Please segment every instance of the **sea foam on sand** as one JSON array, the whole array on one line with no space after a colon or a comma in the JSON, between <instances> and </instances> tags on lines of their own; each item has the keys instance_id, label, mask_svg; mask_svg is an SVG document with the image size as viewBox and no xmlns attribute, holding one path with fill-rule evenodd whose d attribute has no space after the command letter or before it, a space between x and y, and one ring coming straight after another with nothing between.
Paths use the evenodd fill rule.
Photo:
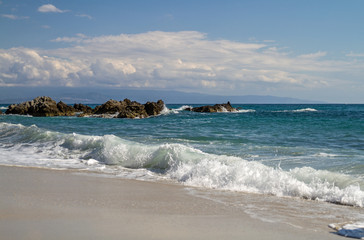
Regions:
<instances>
[{"instance_id":1,"label":"sea foam on sand","mask_svg":"<svg viewBox=\"0 0 364 240\"><path fill-rule=\"evenodd\" d=\"M307 228L304 220L301 228L293 227L287 224L276 222L270 223L251 218L241 208L194 196L187 193L185 188L176 185L83 175L70 171L59 171L30 168L8 167L0 166L0 230L2 239L124 239L264 239L336 239L341 238L322 229L318 231ZM326 221L316 225L327 226Z\"/></svg>"}]
</instances>

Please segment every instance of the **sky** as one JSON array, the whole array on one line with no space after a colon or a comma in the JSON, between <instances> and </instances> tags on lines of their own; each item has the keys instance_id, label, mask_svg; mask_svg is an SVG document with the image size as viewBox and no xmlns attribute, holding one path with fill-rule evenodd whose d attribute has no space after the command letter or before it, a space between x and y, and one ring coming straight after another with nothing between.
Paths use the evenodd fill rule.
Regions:
<instances>
[{"instance_id":1,"label":"sky","mask_svg":"<svg viewBox=\"0 0 364 240\"><path fill-rule=\"evenodd\" d=\"M336 103L364 103L364 0L317 0L313 1L269 0L131 0L0 0L0 87L33 87L42 86L65 87L127 88L149 90L167 90L222 95L269 95L283 97L291 97Z\"/></svg>"}]
</instances>

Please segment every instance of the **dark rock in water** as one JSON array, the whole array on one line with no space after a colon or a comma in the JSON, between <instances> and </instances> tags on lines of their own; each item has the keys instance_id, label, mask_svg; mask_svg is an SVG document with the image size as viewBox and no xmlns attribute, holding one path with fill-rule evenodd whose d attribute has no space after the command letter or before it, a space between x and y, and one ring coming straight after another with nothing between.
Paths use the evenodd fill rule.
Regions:
<instances>
[{"instance_id":1,"label":"dark rock in water","mask_svg":"<svg viewBox=\"0 0 364 240\"><path fill-rule=\"evenodd\" d=\"M38 97L30 101L25 102L18 104L13 104L8 107L6 114L32 115L33 116L70 116L74 115L75 110L73 107L69 106L62 102L57 103L49 97L44 96L42 97Z\"/></svg>"},{"instance_id":2,"label":"dark rock in water","mask_svg":"<svg viewBox=\"0 0 364 240\"><path fill-rule=\"evenodd\" d=\"M118 113L117 118L145 118L150 116L154 116L160 114L164 107L164 103L161 99L157 102L148 102L144 105L139 103L135 101L132 101L128 99L124 99L123 101L110 100L107 102L95 108L93 114L113 114Z\"/></svg>"},{"instance_id":3,"label":"dark rock in water","mask_svg":"<svg viewBox=\"0 0 364 240\"><path fill-rule=\"evenodd\" d=\"M38 116L73 116L77 112L83 112L79 116L95 115L95 117L115 117L116 114L118 118L144 118L160 114L164 107L164 103L161 99L157 102L148 102L144 105L137 102L126 99L122 101L110 100L94 109L94 111L91 107L81 104L74 104L73 107L66 104L61 101L57 104L54 100L49 97L38 97L32 100L18 104L11 104L5 114L14 114Z\"/></svg>"},{"instance_id":4,"label":"dark rock in water","mask_svg":"<svg viewBox=\"0 0 364 240\"><path fill-rule=\"evenodd\" d=\"M4 114L3 113L0 109L0 115Z\"/></svg>"},{"instance_id":5,"label":"dark rock in water","mask_svg":"<svg viewBox=\"0 0 364 240\"><path fill-rule=\"evenodd\" d=\"M192 108L187 109L190 111L199 112L235 112L238 110L231 106L230 102L225 103L227 104L217 104L213 106L206 105L206 106L197 107L190 109Z\"/></svg>"},{"instance_id":6,"label":"dark rock in water","mask_svg":"<svg viewBox=\"0 0 364 240\"><path fill-rule=\"evenodd\" d=\"M139 103L134 101L132 102L128 99L126 99L123 101L126 106L125 109L121 110L117 118L143 118L151 116L155 116L160 114L164 107L164 103L161 99L156 102L147 102L147 103L143 105Z\"/></svg>"},{"instance_id":7,"label":"dark rock in water","mask_svg":"<svg viewBox=\"0 0 364 240\"><path fill-rule=\"evenodd\" d=\"M57 107L57 103L52 99L49 97L44 97L38 97L30 101L25 102L18 104L13 104L9 106L7 112L6 110L6 114L18 114L22 115L43 116L58 116L60 112Z\"/></svg>"},{"instance_id":8,"label":"dark rock in water","mask_svg":"<svg viewBox=\"0 0 364 240\"><path fill-rule=\"evenodd\" d=\"M145 104L144 105L146 111L149 116L154 116L160 114L163 109L165 105L163 101L162 100L158 100L155 104L155 102L148 102Z\"/></svg>"},{"instance_id":9,"label":"dark rock in water","mask_svg":"<svg viewBox=\"0 0 364 240\"><path fill-rule=\"evenodd\" d=\"M137 104L139 104L135 101L132 102L131 100L130 100L126 98L122 101L121 100L122 104L128 105Z\"/></svg>"},{"instance_id":10,"label":"dark rock in water","mask_svg":"<svg viewBox=\"0 0 364 240\"><path fill-rule=\"evenodd\" d=\"M60 112L60 115L65 116L71 116L75 115L75 110L76 112L75 108L66 104L61 101L58 104L57 102L57 107Z\"/></svg>"},{"instance_id":11,"label":"dark rock in water","mask_svg":"<svg viewBox=\"0 0 364 240\"><path fill-rule=\"evenodd\" d=\"M125 108L126 105L125 105L121 102L114 100L110 100L105 103L101 105L96 107L94 110L94 114L114 114L121 111L121 110Z\"/></svg>"},{"instance_id":12,"label":"dark rock in water","mask_svg":"<svg viewBox=\"0 0 364 240\"><path fill-rule=\"evenodd\" d=\"M86 114L91 114L93 111L94 110L90 107L86 105L80 103L78 104L74 104L73 108L78 112L82 112Z\"/></svg>"},{"instance_id":13,"label":"dark rock in water","mask_svg":"<svg viewBox=\"0 0 364 240\"><path fill-rule=\"evenodd\" d=\"M74 104L74 106L73 106L76 112L81 112L81 114L77 115L79 117L83 117L88 116L92 114L94 110L90 107L86 105L80 103L78 104Z\"/></svg>"},{"instance_id":14,"label":"dark rock in water","mask_svg":"<svg viewBox=\"0 0 364 240\"><path fill-rule=\"evenodd\" d=\"M134 104L126 106L118 115L117 118L144 118L149 116L145 110L145 109L144 105L138 103L134 103Z\"/></svg>"}]
</instances>

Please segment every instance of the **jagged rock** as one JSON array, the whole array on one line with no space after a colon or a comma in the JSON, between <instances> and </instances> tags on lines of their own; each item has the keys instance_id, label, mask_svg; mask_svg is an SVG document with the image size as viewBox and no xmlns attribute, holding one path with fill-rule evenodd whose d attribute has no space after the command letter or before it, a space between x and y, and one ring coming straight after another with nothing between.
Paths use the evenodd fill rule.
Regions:
<instances>
[{"instance_id":1,"label":"jagged rock","mask_svg":"<svg viewBox=\"0 0 364 240\"><path fill-rule=\"evenodd\" d=\"M52 99L49 97L42 96L44 97L38 97L30 101L25 102L18 104L11 104L6 112L6 114L18 114L22 115L43 116L59 116L60 112L57 107L57 103Z\"/></svg>"},{"instance_id":2,"label":"jagged rock","mask_svg":"<svg viewBox=\"0 0 364 240\"><path fill-rule=\"evenodd\" d=\"M164 107L164 103L161 99L157 102L148 102L144 105L139 103L135 101L132 101L128 99L124 99L123 101L110 100L107 102L95 108L93 113L98 115L107 114L113 114L118 113L117 118L145 118L150 116L154 116L160 114Z\"/></svg>"},{"instance_id":3,"label":"jagged rock","mask_svg":"<svg viewBox=\"0 0 364 240\"><path fill-rule=\"evenodd\" d=\"M144 118L149 116L145 110L145 109L144 105L138 103L134 103L131 105L129 105L122 109L118 115L117 118Z\"/></svg>"},{"instance_id":4,"label":"jagged rock","mask_svg":"<svg viewBox=\"0 0 364 240\"><path fill-rule=\"evenodd\" d=\"M164 103L162 100L158 100L157 102L148 102L145 104L144 105L146 111L149 116L154 116L160 114L163 109L165 104Z\"/></svg>"},{"instance_id":5,"label":"jagged rock","mask_svg":"<svg viewBox=\"0 0 364 240\"><path fill-rule=\"evenodd\" d=\"M81 104L74 104L73 107L66 104L61 101L57 104L54 100L49 97L38 97L30 101L12 105L11 104L5 114L33 115L34 116L73 116L77 112L83 112L77 116L81 117L91 115L98 117L108 117L108 118L117 116L119 118L144 118L160 114L164 107L164 103L161 99L157 102L148 102L144 105L137 102L126 99L122 101L110 100L103 104L96 107L94 111L88 106Z\"/></svg>"},{"instance_id":6,"label":"jagged rock","mask_svg":"<svg viewBox=\"0 0 364 240\"><path fill-rule=\"evenodd\" d=\"M121 102L114 100L111 99L105 103L99 106L97 106L94 110L94 114L114 114L118 112L119 112L127 106L122 102Z\"/></svg>"},{"instance_id":7,"label":"jagged rock","mask_svg":"<svg viewBox=\"0 0 364 240\"><path fill-rule=\"evenodd\" d=\"M238 110L234 108L233 108L230 103L230 102L225 103L227 104L216 104L213 106L206 105L206 106L197 107L190 109L192 108L185 109L187 110L197 112L234 112Z\"/></svg>"},{"instance_id":8,"label":"jagged rock","mask_svg":"<svg viewBox=\"0 0 364 240\"><path fill-rule=\"evenodd\" d=\"M68 105L61 101L58 104L57 102L57 107L60 112L59 116L60 115L65 116L71 116L75 115L75 113L76 109L73 107Z\"/></svg>"},{"instance_id":9,"label":"jagged rock","mask_svg":"<svg viewBox=\"0 0 364 240\"><path fill-rule=\"evenodd\" d=\"M134 101L132 102L128 99L124 99L123 103L127 106L122 110L117 117L120 118L144 118L157 115L160 114L164 107L164 103L162 100L158 100L158 102L147 102L147 103L143 105L139 103Z\"/></svg>"},{"instance_id":10,"label":"jagged rock","mask_svg":"<svg viewBox=\"0 0 364 240\"><path fill-rule=\"evenodd\" d=\"M30 101L25 102L18 104L13 104L8 107L6 114L32 115L33 116L70 116L74 115L75 110L73 107L69 106L61 101L57 104L54 100L49 97L44 96L42 97L38 97Z\"/></svg>"},{"instance_id":11,"label":"jagged rock","mask_svg":"<svg viewBox=\"0 0 364 240\"><path fill-rule=\"evenodd\" d=\"M0 109L0 115L4 114L3 113Z\"/></svg>"},{"instance_id":12,"label":"jagged rock","mask_svg":"<svg viewBox=\"0 0 364 240\"><path fill-rule=\"evenodd\" d=\"M78 112L89 113L90 115L93 111L94 110L90 107L86 105L80 103L78 104L74 104L73 108Z\"/></svg>"},{"instance_id":13,"label":"jagged rock","mask_svg":"<svg viewBox=\"0 0 364 240\"><path fill-rule=\"evenodd\" d=\"M74 104L74 106L73 106L76 112L82 112L76 116L81 117L83 117L92 115L94 110L90 107L86 105L80 103L78 104Z\"/></svg>"},{"instance_id":14,"label":"jagged rock","mask_svg":"<svg viewBox=\"0 0 364 240\"><path fill-rule=\"evenodd\" d=\"M127 98L125 98L122 102L126 105L138 104L136 103L138 102L134 101L133 102Z\"/></svg>"}]
</instances>

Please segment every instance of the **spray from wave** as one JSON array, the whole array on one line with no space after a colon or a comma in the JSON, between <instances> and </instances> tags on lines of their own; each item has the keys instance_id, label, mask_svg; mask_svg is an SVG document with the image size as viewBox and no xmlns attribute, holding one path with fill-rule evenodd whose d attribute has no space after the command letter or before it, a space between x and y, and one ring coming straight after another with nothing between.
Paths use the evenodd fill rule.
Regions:
<instances>
[{"instance_id":1,"label":"spray from wave","mask_svg":"<svg viewBox=\"0 0 364 240\"><path fill-rule=\"evenodd\" d=\"M75 134L67 134L41 129L34 125L28 127L18 124L0 123L0 152L4 159L11 159L10 154L18 153L23 154L29 154L33 157L26 158L25 161L31 161L41 155L45 166L56 159L65 161L72 160L84 164L85 168L96 163L105 165L106 170L109 165L115 165L130 169L147 169L164 177L172 179L186 185L213 189L248 192L281 196L297 197L355 206L364 207L364 192L361 188L364 184L359 180L348 175L315 169L309 167L295 168L289 171L285 171L279 168L270 167L258 162L250 161L237 157L205 153L195 148L179 144L143 144L126 140L113 135L95 136Z\"/></svg>"}]
</instances>

